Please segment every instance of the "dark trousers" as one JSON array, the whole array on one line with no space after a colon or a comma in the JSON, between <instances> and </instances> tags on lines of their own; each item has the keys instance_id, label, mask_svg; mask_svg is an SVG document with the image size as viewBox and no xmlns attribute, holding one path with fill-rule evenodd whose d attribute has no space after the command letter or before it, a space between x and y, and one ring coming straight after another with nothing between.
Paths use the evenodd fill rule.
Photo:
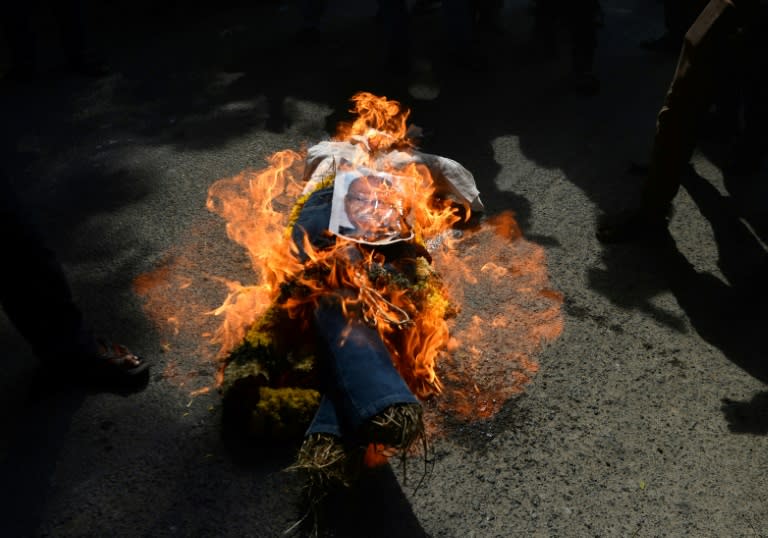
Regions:
<instances>
[{"instance_id":1,"label":"dark trousers","mask_svg":"<svg viewBox=\"0 0 768 538\"><path fill-rule=\"evenodd\" d=\"M85 329L81 312L73 301L69 286L61 267L54 253L46 247L35 225L19 202L7 177L0 170L0 239L5 255L3 275L0 279L0 302L7 316L30 345L38 357L50 366L57 367L57 362L64 367L69 359L95 356L95 345L89 332Z\"/></svg>"},{"instance_id":2,"label":"dark trousers","mask_svg":"<svg viewBox=\"0 0 768 538\"><path fill-rule=\"evenodd\" d=\"M687 32L674 75L658 115L648 177L643 188L643 206L652 211L665 212L679 189L683 172L695 149L697 129L708 108L712 103L721 84L739 85L740 81L729 76L734 68L753 85L746 94L755 93L764 67L765 57L750 40L764 39L756 28L749 29L753 21L750 7L758 3L746 1L730 3L723 0L711 0ZM752 109L760 109L757 96L753 95L746 101ZM759 121L755 116L750 122ZM759 101L765 100L764 94Z\"/></svg>"},{"instance_id":3,"label":"dark trousers","mask_svg":"<svg viewBox=\"0 0 768 538\"><path fill-rule=\"evenodd\" d=\"M536 4L535 15L535 32L539 40L555 40L555 27L558 20L563 20L570 33L570 39L573 71L584 72L591 71L593 67L595 51L597 46L597 16L600 9L599 0L538 0Z\"/></svg>"},{"instance_id":4,"label":"dark trousers","mask_svg":"<svg viewBox=\"0 0 768 538\"><path fill-rule=\"evenodd\" d=\"M5 6L0 11L0 18L7 39L13 66L31 71L36 68L38 59L37 42L37 36L34 30L35 18L39 16L36 8L40 4L21 0L8 0ZM88 31L87 10L85 0L50 0L44 4L49 6L57 23L61 41L61 45L67 58L71 63L76 64L81 61L86 53Z\"/></svg>"},{"instance_id":5,"label":"dark trousers","mask_svg":"<svg viewBox=\"0 0 768 538\"><path fill-rule=\"evenodd\" d=\"M399 58L406 59L410 48L410 40L409 17L406 0L378 0L378 18L385 30L387 43L387 55L391 61ZM308 29L316 29L320 20L327 10L328 0L303 0L303 28Z\"/></svg>"}]
</instances>

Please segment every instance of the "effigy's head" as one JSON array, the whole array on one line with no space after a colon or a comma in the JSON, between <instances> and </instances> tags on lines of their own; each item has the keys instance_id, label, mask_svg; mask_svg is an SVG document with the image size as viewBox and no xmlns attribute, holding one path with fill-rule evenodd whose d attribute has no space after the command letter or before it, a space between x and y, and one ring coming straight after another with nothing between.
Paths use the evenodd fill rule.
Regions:
<instances>
[{"instance_id":1,"label":"effigy's head","mask_svg":"<svg viewBox=\"0 0 768 538\"><path fill-rule=\"evenodd\" d=\"M396 234L408 235L408 229L404 219L404 203L402 194L388 179L375 175L366 175L353 180L348 186L344 201L345 212L351 224L355 227L357 234L363 237L375 237L383 233L387 235Z\"/></svg>"}]
</instances>

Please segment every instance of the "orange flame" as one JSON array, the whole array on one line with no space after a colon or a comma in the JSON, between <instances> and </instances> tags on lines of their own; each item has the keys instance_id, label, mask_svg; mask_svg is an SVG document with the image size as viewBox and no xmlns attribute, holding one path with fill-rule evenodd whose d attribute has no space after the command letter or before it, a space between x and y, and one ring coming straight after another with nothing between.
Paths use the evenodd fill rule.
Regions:
<instances>
[{"instance_id":1,"label":"orange flame","mask_svg":"<svg viewBox=\"0 0 768 538\"><path fill-rule=\"evenodd\" d=\"M447 231L460 219L452 206L434 201L430 171L422 164L386 171L402 178L403 198L417 242L430 241L434 270L440 275L445 301L425 310L415 303L412 295L371 278L370 268L381 261L380 255L338 237L334 248L318 250L305 237L301 247L310 260L302 265L295 256L297 250L288 233L292 209L305 187L305 153L285 150L270 156L266 169L246 172L215 182L209 190L207 209L225 219L227 236L246 249L252 273L247 284L206 274L213 260L232 254L212 245L191 233L186 255L180 255L172 265L136 279L136 291L149 299L145 306L156 320L162 320L169 349L176 349L203 333L218 346L220 359L241 342L248 328L271 306L287 281L301 285L307 292L289 297L282 305L294 319L312 319L308 314L324 296L335 295L350 316L357 315L375 324L399 371L416 395L423 399L441 392L436 408L469 421L491 417L533 377L539 368L534 357L543 344L558 337L562 330L562 295L549 287L544 250L524 239L511 213L499 215L477 228L455 235ZM368 165L379 162L386 149L409 147L406 122L410 113L394 101L363 92L353 96L355 120L339 126L337 141L364 137L370 152ZM200 297L213 286L223 285L230 291L223 304L214 309L200 307ZM186 322L192 312L211 312L219 322L216 328ZM358 262L350 262L349 252L363 253ZM178 303L169 305L163 301L172 296Z\"/></svg>"},{"instance_id":2,"label":"orange flame","mask_svg":"<svg viewBox=\"0 0 768 538\"><path fill-rule=\"evenodd\" d=\"M447 389L437 404L438 408L466 420L486 419L496 414L507 401L522 391L524 386L539 369L534 357L544 343L554 341L563 331L562 307L563 295L550 288L543 249L523 239L512 214L504 213L486 221L487 225L466 233L447 255L435 259L435 264L449 284L453 295L461 294L463 310L451 324L452 341L451 352L443 355L437 370L444 378ZM470 271L473 277L470 282L466 277Z\"/></svg>"},{"instance_id":3,"label":"orange flame","mask_svg":"<svg viewBox=\"0 0 768 538\"><path fill-rule=\"evenodd\" d=\"M372 150L384 150L396 145L411 146L411 142L407 138L407 120L410 114L410 110L403 108L399 102L365 92L358 92L351 99L355 106L349 111L355 115L354 121L350 123L340 122L335 139L345 141L355 136L361 136L366 137Z\"/></svg>"},{"instance_id":4,"label":"orange flame","mask_svg":"<svg viewBox=\"0 0 768 538\"><path fill-rule=\"evenodd\" d=\"M243 339L246 329L269 306L282 282L301 270L302 266L292 254L295 250L285 232L287 222L286 214L301 191L301 186L296 178L301 176L303 156L293 151L281 151L269 158L269 167L258 172L247 171L228 179L220 180L213 184L208 193L207 208L225 219L228 237L245 248L258 279L258 284L245 286L238 282L224 281L229 289L229 294L224 303L212 312L216 317L225 314L222 324L214 334L213 342L221 345L221 354L229 351Z\"/></svg>"},{"instance_id":5,"label":"orange flame","mask_svg":"<svg viewBox=\"0 0 768 538\"><path fill-rule=\"evenodd\" d=\"M364 319L375 326L391 353L396 366L417 395L423 398L441 391L435 370L438 355L448 342L448 329L443 310L422 311L407 293L370 280L369 268L374 264L383 262L382 255L361 249L351 241L339 237L333 248L318 250L305 237L302 247L309 260L302 265L295 256L297 249L286 232L290 205L299 197L303 186L298 179L303 172L302 155L291 150L274 154L265 170L244 173L215 183L209 191L208 208L226 219L228 236L246 248L258 278L258 284L244 286L239 283L229 283L230 293L224 303L212 313L225 317L215 337L223 356L241 341L249 325L275 301L283 284L289 281L311 291L298 297L290 297L282 305L293 319L310 319L309 314L323 297L332 295L339 299L346 314L351 317L353 312L361 312ZM411 227L417 239L433 237L449 229L459 218L448 202L435 202L432 178L426 166L409 165L404 168L387 170L398 176L401 201L411 219ZM353 99L358 117L354 122L340 129L340 137L363 135L368 139L372 160L381 149L405 142L407 111L402 110L399 103L360 92ZM348 254L353 250L362 254L362 262L352 262Z\"/></svg>"}]
</instances>

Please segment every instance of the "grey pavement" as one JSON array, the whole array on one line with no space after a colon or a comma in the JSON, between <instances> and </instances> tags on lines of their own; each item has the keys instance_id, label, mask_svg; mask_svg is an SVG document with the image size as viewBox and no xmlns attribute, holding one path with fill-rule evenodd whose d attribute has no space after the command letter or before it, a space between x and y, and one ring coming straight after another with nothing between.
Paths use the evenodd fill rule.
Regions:
<instances>
[{"instance_id":1,"label":"grey pavement","mask_svg":"<svg viewBox=\"0 0 768 538\"><path fill-rule=\"evenodd\" d=\"M703 144L693 157L693 174L676 200L670 230L675 246L628 245L606 248L593 238L597 214L625 207L636 197L641 177L627 173L630 163L647 159L656 114L675 65L675 56L643 52L637 44L663 31L660 2L605 0L597 64L603 90L595 97L572 96L563 85L569 67L565 42L558 58L534 61L526 44L532 21L525 1L506 1L503 36L492 38L490 72L436 70L441 20L436 12L412 20L414 59L411 75L390 75L383 67L382 36L374 21L375 2L331 1L320 41L303 46L294 39L301 20L300 2L272 2L208 9L201 3L164 10L141 4L104 13L99 31L114 72L99 80L65 74L52 37L40 37L46 50L41 81L19 85L0 79L3 163L61 258L77 298L96 330L130 346L152 360L151 383L138 393L86 392L47 380L24 342L4 318L0 324L3 374L0 378L0 536L149 536L279 536L301 516L299 478L282 470L293 460L292 447L232 449L221 437L221 403L214 384L213 348L202 334L214 329L216 320L203 314L223 301L225 288L216 278L248 279L245 256L225 235L223 222L205 209L207 188L216 180L263 164L268 155L328 138L338 120L348 119L349 97L362 89L403 101L426 132L424 150L457 159L474 173L490 214L512 209L527 240L544 247L551 287L563 294L564 333L537 353L538 375L494 419L460 428L434 441L434 465L418 489L419 459L409 462L407 479L397 461L377 473L331 515L332 535L353 537L666 536L767 536L768 532L768 357L765 346L765 275L768 235L768 185L765 174L742 180L722 176L716 144ZM154 289L168 267L195 285ZM24 263L5 251L2 263ZM173 323L185 323L180 338L171 330Z\"/></svg>"}]
</instances>

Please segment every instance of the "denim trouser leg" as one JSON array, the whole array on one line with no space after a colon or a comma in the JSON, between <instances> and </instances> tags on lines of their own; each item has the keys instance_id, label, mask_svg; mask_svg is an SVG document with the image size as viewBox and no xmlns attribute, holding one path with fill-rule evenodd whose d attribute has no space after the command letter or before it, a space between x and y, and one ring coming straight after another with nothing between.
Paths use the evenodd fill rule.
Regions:
<instances>
[{"instance_id":1,"label":"denim trouser leg","mask_svg":"<svg viewBox=\"0 0 768 538\"><path fill-rule=\"evenodd\" d=\"M307 431L307 435L315 433L326 433L338 437L342 436L340 421L336 411L336 405L331 401L327 395L323 395L321 399L319 407Z\"/></svg>"},{"instance_id":2,"label":"denim trouser leg","mask_svg":"<svg viewBox=\"0 0 768 538\"><path fill-rule=\"evenodd\" d=\"M305 235L314 247L320 249L334 246L335 238L329 234L328 229L332 207L333 187L329 187L318 190L311 194L304 204L292 230L292 239L298 249L297 258L303 263L310 259L303 248Z\"/></svg>"},{"instance_id":3,"label":"denim trouser leg","mask_svg":"<svg viewBox=\"0 0 768 538\"><path fill-rule=\"evenodd\" d=\"M395 368L389 353L376 330L356 320L350 321L343 314L340 306L329 299L319 305L314 314L315 331L318 336L318 353L325 376L324 394L319 408L306 434L327 433L338 436L353 434L369 419L393 404L418 403ZM311 243L317 248L325 248L333 245L334 237L328 235L327 230L330 217L333 187L317 190L306 201L294 226L292 237L298 248L298 259L306 262L307 256L302 247L305 233Z\"/></svg>"},{"instance_id":4,"label":"denim trouser leg","mask_svg":"<svg viewBox=\"0 0 768 538\"><path fill-rule=\"evenodd\" d=\"M328 387L316 416L307 433L354 433L369 419L393 404L418 403L395 368L388 352L376 330L358 321L348 321L337 304L321 304L315 312L315 324L328 364Z\"/></svg>"}]
</instances>

